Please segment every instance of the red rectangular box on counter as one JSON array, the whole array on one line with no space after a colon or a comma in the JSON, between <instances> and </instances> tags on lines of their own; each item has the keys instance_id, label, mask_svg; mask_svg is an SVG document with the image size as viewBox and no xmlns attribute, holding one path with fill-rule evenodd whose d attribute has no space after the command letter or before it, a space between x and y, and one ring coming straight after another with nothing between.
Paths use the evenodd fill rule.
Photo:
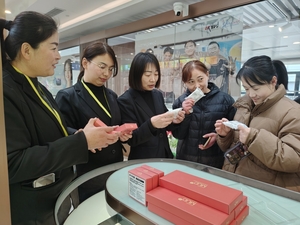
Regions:
<instances>
[{"instance_id":1,"label":"red rectangular box on counter","mask_svg":"<svg viewBox=\"0 0 300 225\"><path fill-rule=\"evenodd\" d=\"M236 220L234 220L228 225L236 225Z\"/></svg>"},{"instance_id":2,"label":"red rectangular box on counter","mask_svg":"<svg viewBox=\"0 0 300 225\"><path fill-rule=\"evenodd\" d=\"M225 213L230 214L242 200L244 194L240 191L202 178L177 170L175 170L159 179L159 186L165 188L192 199Z\"/></svg>"},{"instance_id":3,"label":"red rectangular box on counter","mask_svg":"<svg viewBox=\"0 0 300 225\"><path fill-rule=\"evenodd\" d=\"M140 167L142 167L151 171L159 175L159 177L163 177L164 176L164 172L160 170L145 164L144 164Z\"/></svg>"},{"instance_id":4,"label":"red rectangular box on counter","mask_svg":"<svg viewBox=\"0 0 300 225\"><path fill-rule=\"evenodd\" d=\"M145 167L137 167L136 169L146 174L146 175L150 175L148 176L152 177L152 182L153 186L152 189L156 188L158 186L159 182L159 175L149 170L144 168Z\"/></svg>"},{"instance_id":5,"label":"red rectangular box on counter","mask_svg":"<svg viewBox=\"0 0 300 225\"><path fill-rule=\"evenodd\" d=\"M242 202L240 202L236 208L234 210L234 218L238 218L237 217L241 212L247 205L247 197L245 196L243 196Z\"/></svg>"},{"instance_id":6,"label":"red rectangular box on counter","mask_svg":"<svg viewBox=\"0 0 300 225\"><path fill-rule=\"evenodd\" d=\"M243 210L241 212L237 217L235 220L236 221L236 225L241 225L244 220L249 214L249 209L250 209L248 205L246 206L245 206Z\"/></svg>"},{"instance_id":7,"label":"red rectangular box on counter","mask_svg":"<svg viewBox=\"0 0 300 225\"><path fill-rule=\"evenodd\" d=\"M234 218L234 214L232 213L229 215L225 213L219 211L185 196L161 187L158 187L146 193L146 199L148 203L156 206L162 209L183 219L192 224L211 225L228 225ZM180 224L178 220L178 222L172 221L176 224Z\"/></svg>"},{"instance_id":8,"label":"red rectangular box on counter","mask_svg":"<svg viewBox=\"0 0 300 225\"><path fill-rule=\"evenodd\" d=\"M146 198L146 193L151 190L153 189L153 184L152 177L134 168L134 169L128 171L128 192L129 196L144 205L147 205Z\"/></svg>"},{"instance_id":9,"label":"red rectangular box on counter","mask_svg":"<svg viewBox=\"0 0 300 225\"><path fill-rule=\"evenodd\" d=\"M169 221L175 224L176 225L193 225L193 224L187 221L182 218L179 217L174 214L163 209L155 205L148 202L148 210L152 212Z\"/></svg>"},{"instance_id":10,"label":"red rectangular box on counter","mask_svg":"<svg viewBox=\"0 0 300 225\"><path fill-rule=\"evenodd\" d=\"M114 131L120 131L122 133L129 133L138 128L137 124L135 123L124 123L124 124L115 128Z\"/></svg>"}]
</instances>

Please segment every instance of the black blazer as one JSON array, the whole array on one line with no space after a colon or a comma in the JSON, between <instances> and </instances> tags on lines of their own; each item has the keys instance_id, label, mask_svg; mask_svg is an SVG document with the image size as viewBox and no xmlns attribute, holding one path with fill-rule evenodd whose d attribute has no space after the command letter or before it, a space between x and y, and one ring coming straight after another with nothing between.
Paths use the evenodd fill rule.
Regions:
<instances>
[{"instance_id":1,"label":"black blazer","mask_svg":"<svg viewBox=\"0 0 300 225\"><path fill-rule=\"evenodd\" d=\"M90 118L94 118L97 117L109 126L121 124L121 117L119 108L117 102L117 95L111 90L104 87L105 93L110 108L111 120L91 96L80 81L73 86L59 91L56 96L56 100L61 111L64 116L68 126L77 129L84 128ZM95 153L89 152L89 161L87 164L79 165L77 167L78 176L79 176L93 169L106 165L117 162L123 161L122 143L118 140L117 142Z\"/></svg>"},{"instance_id":2,"label":"black blazer","mask_svg":"<svg viewBox=\"0 0 300 225\"><path fill-rule=\"evenodd\" d=\"M55 224L54 219L54 208L57 197L61 192L72 180L75 176L71 165L87 162L88 156L87 143L83 132L66 137L58 121L54 116L42 103L24 76L13 69L10 65L6 65L3 74L4 106L7 150L10 192L10 200L12 224ZM56 182L46 186L37 188L33 188L32 182L38 178L50 173L55 173L56 177ZM44 92L55 109L60 113L58 108L50 92L40 84ZM61 113L62 123L66 126ZM37 85L37 79L31 79Z\"/></svg>"},{"instance_id":3,"label":"black blazer","mask_svg":"<svg viewBox=\"0 0 300 225\"><path fill-rule=\"evenodd\" d=\"M121 111L122 119L122 123L137 123L139 129L133 130L133 137L129 139L128 143L131 147L130 153L128 159L134 159L157 158L174 158L170 148L166 132L168 130L173 130L173 125L169 126L163 129L158 129L153 127L150 121L150 118L156 115L164 113L168 111L164 103L163 95L158 90L154 89L152 92L152 96L154 101L154 105L156 114L155 115L138 91L131 88L118 98L118 103Z\"/></svg>"}]
</instances>

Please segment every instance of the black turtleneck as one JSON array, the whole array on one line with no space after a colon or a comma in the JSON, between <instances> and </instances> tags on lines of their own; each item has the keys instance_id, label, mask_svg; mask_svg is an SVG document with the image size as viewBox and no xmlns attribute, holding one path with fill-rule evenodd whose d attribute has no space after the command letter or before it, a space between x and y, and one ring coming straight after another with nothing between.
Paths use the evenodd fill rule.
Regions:
<instances>
[{"instance_id":1,"label":"black turtleneck","mask_svg":"<svg viewBox=\"0 0 300 225\"><path fill-rule=\"evenodd\" d=\"M108 104L106 97L104 93L105 93L105 87L103 86L96 86L90 83L88 83L84 82L93 93L102 105L104 106L107 111L111 113L111 111ZM107 124L111 124L106 122L108 122L107 120L108 118L110 122L110 119L107 115L107 117L104 121L103 118L101 120ZM106 113L105 114L106 116Z\"/></svg>"},{"instance_id":2,"label":"black turtleneck","mask_svg":"<svg viewBox=\"0 0 300 225\"><path fill-rule=\"evenodd\" d=\"M152 91L138 91L147 104L154 114L156 114L155 108L154 105L154 101L152 95Z\"/></svg>"}]
</instances>

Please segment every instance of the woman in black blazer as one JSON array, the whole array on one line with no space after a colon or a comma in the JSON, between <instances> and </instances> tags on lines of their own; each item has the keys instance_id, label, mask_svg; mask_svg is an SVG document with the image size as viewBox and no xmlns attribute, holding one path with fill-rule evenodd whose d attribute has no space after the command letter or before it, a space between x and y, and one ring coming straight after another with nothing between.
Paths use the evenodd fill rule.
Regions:
<instances>
[{"instance_id":1,"label":"woman in black blazer","mask_svg":"<svg viewBox=\"0 0 300 225\"><path fill-rule=\"evenodd\" d=\"M105 43L99 42L94 42L85 48L83 54L81 61L81 70L76 84L68 88L60 90L56 96L56 100L60 109L63 114L68 126L78 130L82 128L90 118L98 118L108 126L121 125L121 116L117 101L117 96L115 92L105 87L105 84L111 76L116 76L118 72L118 64L113 49ZM78 176L90 171L99 167L118 162L123 161L122 141L126 141L131 137L131 133L121 135L118 141L95 153L90 152L88 163L77 165L77 172ZM87 182L79 187L80 202L103 189L108 175L103 175Z\"/></svg>"},{"instance_id":2,"label":"woman in black blazer","mask_svg":"<svg viewBox=\"0 0 300 225\"><path fill-rule=\"evenodd\" d=\"M4 42L1 34L3 77L3 84L4 106L6 139L9 177L10 201L12 225L34 225L55 224L54 209L56 201L61 192L68 186L75 176L73 165L87 162L89 149L100 149L109 144L116 142L118 138L118 134L110 134L113 128L98 128L94 126L95 119L91 119L87 125L83 124L83 130L73 135L68 135L75 132L68 128L58 107L50 92L38 81L38 77L52 76L56 65L60 58L57 46L59 41L56 22L50 17L36 12L26 11L19 14L13 22L0 19L0 32L4 29L11 30ZM69 204L64 209L67 217L70 208L70 200L67 199Z\"/></svg>"},{"instance_id":3,"label":"woman in black blazer","mask_svg":"<svg viewBox=\"0 0 300 225\"><path fill-rule=\"evenodd\" d=\"M176 129L176 124L180 123L184 118L184 111L180 111L175 118L173 113L168 112L168 109L166 108L162 94L157 88L160 86L161 74L158 60L153 54L145 52L147 53L138 53L134 58L131 64L129 74L129 84L130 88L118 98L118 103L121 111L122 123L137 123L138 129L134 130L132 134L132 138L127 141L131 148L128 159L163 158L174 158L170 148L166 132L166 131Z\"/></svg>"}]
</instances>

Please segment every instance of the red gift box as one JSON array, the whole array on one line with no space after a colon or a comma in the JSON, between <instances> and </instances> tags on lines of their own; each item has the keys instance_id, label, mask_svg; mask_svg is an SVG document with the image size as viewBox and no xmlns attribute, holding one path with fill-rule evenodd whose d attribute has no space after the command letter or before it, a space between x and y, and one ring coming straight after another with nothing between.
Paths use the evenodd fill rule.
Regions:
<instances>
[{"instance_id":1,"label":"red gift box","mask_svg":"<svg viewBox=\"0 0 300 225\"><path fill-rule=\"evenodd\" d=\"M237 217L235 220L236 221L236 225L240 225L249 214L249 207L250 206L246 205L239 215Z\"/></svg>"},{"instance_id":2,"label":"red gift box","mask_svg":"<svg viewBox=\"0 0 300 225\"><path fill-rule=\"evenodd\" d=\"M151 178L152 176L152 183L153 185L152 189L156 188L158 186L159 180L159 175L149 170L144 168L145 167L137 167L136 169L150 176Z\"/></svg>"},{"instance_id":3,"label":"red gift box","mask_svg":"<svg viewBox=\"0 0 300 225\"><path fill-rule=\"evenodd\" d=\"M136 200L144 205L147 205L146 198L146 192L147 192L153 189L153 186L152 177L140 171L135 168L136 169L129 170L128 173L128 190L129 196Z\"/></svg>"},{"instance_id":4,"label":"red gift box","mask_svg":"<svg viewBox=\"0 0 300 225\"><path fill-rule=\"evenodd\" d=\"M236 220L234 220L228 225L236 225Z\"/></svg>"},{"instance_id":5,"label":"red gift box","mask_svg":"<svg viewBox=\"0 0 300 225\"><path fill-rule=\"evenodd\" d=\"M97 118L95 122L94 121L94 126L99 127L107 127L107 125L98 118Z\"/></svg>"},{"instance_id":6,"label":"red gift box","mask_svg":"<svg viewBox=\"0 0 300 225\"><path fill-rule=\"evenodd\" d=\"M138 128L136 123L126 123L122 125L115 128L114 127L114 131L111 133L113 133L117 131L117 132L121 132L122 134L127 133L129 133L134 130ZM99 127L107 127L107 125L98 118L97 118L95 122L94 121L94 126Z\"/></svg>"},{"instance_id":7,"label":"red gift box","mask_svg":"<svg viewBox=\"0 0 300 225\"><path fill-rule=\"evenodd\" d=\"M167 211L155 205L148 202L148 210L158 215L175 224L176 225L193 225L193 224L179 217L174 214Z\"/></svg>"},{"instance_id":8,"label":"red gift box","mask_svg":"<svg viewBox=\"0 0 300 225\"><path fill-rule=\"evenodd\" d=\"M170 190L186 196L199 202L207 205L220 211L225 213L230 214L238 204L242 201L243 195L241 191L204 179L181 171L176 170L172 172L159 179L159 186L166 188Z\"/></svg>"},{"instance_id":9,"label":"red gift box","mask_svg":"<svg viewBox=\"0 0 300 225\"><path fill-rule=\"evenodd\" d=\"M164 176L164 172L160 170L153 167L149 166L145 164L140 167L142 167L151 171L159 175L159 177L163 177Z\"/></svg>"},{"instance_id":10,"label":"red gift box","mask_svg":"<svg viewBox=\"0 0 300 225\"><path fill-rule=\"evenodd\" d=\"M247 197L245 196L243 196L242 203L241 201L238 205L234 210L234 218L237 218L238 216L245 207L247 204Z\"/></svg>"},{"instance_id":11,"label":"red gift box","mask_svg":"<svg viewBox=\"0 0 300 225\"><path fill-rule=\"evenodd\" d=\"M158 187L146 193L146 199L148 204L152 204L158 207L163 209L168 212L174 214L178 217L183 218L192 224L211 225L229 225L234 218L234 214L232 213L229 215L225 213L219 211L206 205L200 203L183 195L174 192L167 189L160 187ZM180 224L179 221L174 221L175 223Z\"/></svg>"},{"instance_id":12,"label":"red gift box","mask_svg":"<svg viewBox=\"0 0 300 225\"><path fill-rule=\"evenodd\" d=\"M130 133L134 130L138 128L136 123L126 123L122 125L115 128L114 131L118 131L122 133Z\"/></svg>"}]
</instances>

